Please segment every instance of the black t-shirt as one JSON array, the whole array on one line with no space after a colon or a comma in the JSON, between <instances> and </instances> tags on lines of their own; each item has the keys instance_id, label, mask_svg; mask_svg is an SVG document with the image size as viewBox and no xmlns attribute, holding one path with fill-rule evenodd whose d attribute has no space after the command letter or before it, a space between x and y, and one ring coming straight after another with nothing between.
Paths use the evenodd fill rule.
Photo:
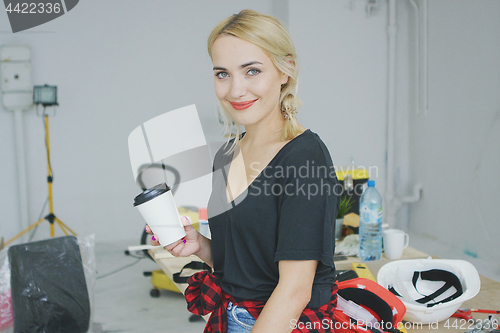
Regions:
<instances>
[{"instance_id":1,"label":"black t-shirt","mask_svg":"<svg viewBox=\"0 0 500 333\"><path fill-rule=\"evenodd\" d=\"M334 282L335 268L333 259L335 243L335 220L338 208L340 188L328 150L318 135L308 129L287 143L253 181L245 191L229 203L226 194L227 175L233 154L238 153L238 149L233 153L225 154L229 149L231 143L220 148L215 157L212 190L208 205L209 224L211 232L214 273L221 281L222 290L236 298L257 300L266 302L277 285L279 277L278 262L282 260L319 260L313 286L311 300L308 307L317 308L329 301L331 296L331 287Z\"/></svg>"}]
</instances>

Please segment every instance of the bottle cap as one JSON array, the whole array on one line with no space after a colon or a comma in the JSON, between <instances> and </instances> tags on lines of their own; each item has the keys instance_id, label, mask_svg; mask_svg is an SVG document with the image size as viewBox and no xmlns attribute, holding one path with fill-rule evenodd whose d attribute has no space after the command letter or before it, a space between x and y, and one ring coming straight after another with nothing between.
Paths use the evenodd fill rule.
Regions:
<instances>
[{"instance_id":1,"label":"bottle cap","mask_svg":"<svg viewBox=\"0 0 500 333\"><path fill-rule=\"evenodd\" d=\"M369 188L370 187L374 187L375 185L375 181L373 180L368 180L367 184Z\"/></svg>"}]
</instances>

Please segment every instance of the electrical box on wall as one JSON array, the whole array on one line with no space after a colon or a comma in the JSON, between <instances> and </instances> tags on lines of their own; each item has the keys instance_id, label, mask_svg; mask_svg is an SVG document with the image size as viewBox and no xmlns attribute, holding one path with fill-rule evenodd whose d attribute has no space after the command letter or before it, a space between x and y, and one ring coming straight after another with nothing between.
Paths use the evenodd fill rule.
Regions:
<instances>
[{"instance_id":1,"label":"electrical box on wall","mask_svg":"<svg viewBox=\"0 0 500 333\"><path fill-rule=\"evenodd\" d=\"M5 45L0 48L0 75L3 107L8 110L28 110L33 104L33 88L31 76L31 57L29 47L24 45Z\"/></svg>"},{"instance_id":2,"label":"electrical box on wall","mask_svg":"<svg viewBox=\"0 0 500 333\"><path fill-rule=\"evenodd\" d=\"M1 75L2 79L2 92L23 92L28 91L32 88L31 79L31 67L29 62L2 62L0 66Z\"/></svg>"}]
</instances>

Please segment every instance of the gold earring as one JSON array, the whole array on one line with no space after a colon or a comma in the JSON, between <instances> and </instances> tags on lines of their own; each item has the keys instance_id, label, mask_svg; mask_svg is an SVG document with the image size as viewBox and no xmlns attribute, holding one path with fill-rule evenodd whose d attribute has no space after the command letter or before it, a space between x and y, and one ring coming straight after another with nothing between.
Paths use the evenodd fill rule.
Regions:
<instances>
[{"instance_id":1,"label":"gold earring","mask_svg":"<svg viewBox=\"0 0 500 333\"><path fill-rule=\"evenodd\" d=\"M294 108L286 109L288 108L283 108L281 111L283 116L285 120L292 119L290 118L295 117L295 115L297 112L298 111Z\"/></svg>"}]
</instances>

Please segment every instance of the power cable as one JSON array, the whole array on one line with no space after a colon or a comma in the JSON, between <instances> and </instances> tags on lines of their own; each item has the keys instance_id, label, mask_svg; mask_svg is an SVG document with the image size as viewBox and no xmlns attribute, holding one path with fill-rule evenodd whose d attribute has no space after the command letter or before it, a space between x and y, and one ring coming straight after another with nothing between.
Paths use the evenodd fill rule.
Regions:
<instances>
[{"instance_id":1,"label":"power cable","mask_svg":"<svg viewBox=\"0 0 500 333\"><path fill-rule=\"evenodd\" d=\"M47 195L47 197L41 211L37 220L38 221L42 218L43 214L44 211L48 203L49 198ZM32 232L29 238L29 241L27 242L31 242L38 228L38 225L37 225Z\"/></svg>"},{"instance_id":2,"label":"power cable","mask_svg":"<svg viewBox=\"0 0 500 333\"><path fill-rule=\"evenodd\" d=\"M124 270L125 269L135 265L144 258L138 258L136 261L130 264L124 266L111 272L105 274L100 276L97 276L96 279L101 279L117 273Z\"/></svg>"}]
</instances>

